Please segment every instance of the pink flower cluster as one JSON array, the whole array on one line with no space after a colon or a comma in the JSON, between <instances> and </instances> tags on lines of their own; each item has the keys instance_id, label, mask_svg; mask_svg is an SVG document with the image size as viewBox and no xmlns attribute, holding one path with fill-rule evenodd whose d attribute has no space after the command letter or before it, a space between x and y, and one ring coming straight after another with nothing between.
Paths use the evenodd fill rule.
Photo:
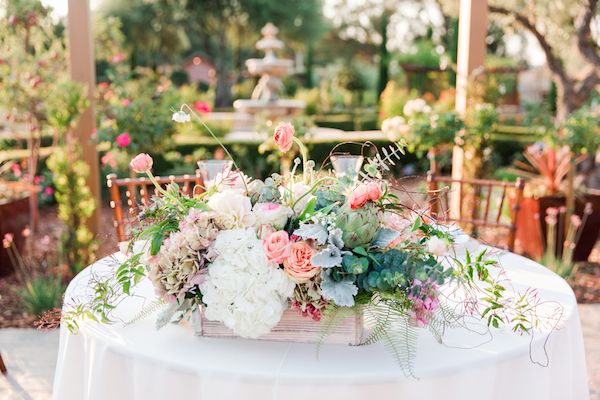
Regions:
<instances>
[{"instance_id":1,"label":"pink flower cluster","mask_svg":"<svg viewBox=\"0 0 600 400\"><path fill-rule=\"evenodd\" d=\"M355 187L348 197L348 202L351 209L356 209L361 207L369 201L376 201L380 199L383 194L379 183L373 181L366 184L362 183Z\"/></svg>"},{"instance_id":2,"label":"pink flower cluster","mask_svg":"<svg viewBox=\"0 0 600 400\"><path fill-rule=\"evenodd\" d=\"M438 285L428 281L422 282L416 278L413 282L408 298L412 301L412 309L407 311L412 323L419 327L423 327L428 325L434 313L440 305L439 300L437 296L438 292Z\"/></svg>"},{"instance_id":3,"label":"pink flower cluster","mask_svg":"<svg viewBox=\"0 0 600 400\"><path fill-rule=\"evenodd\" d=\"M295 310L304 317L309 317L315 321L320 321L322 316L321 310L310 303L304 305L297 301L291 302L291 309Z\"/></svg>"}]
</instances>

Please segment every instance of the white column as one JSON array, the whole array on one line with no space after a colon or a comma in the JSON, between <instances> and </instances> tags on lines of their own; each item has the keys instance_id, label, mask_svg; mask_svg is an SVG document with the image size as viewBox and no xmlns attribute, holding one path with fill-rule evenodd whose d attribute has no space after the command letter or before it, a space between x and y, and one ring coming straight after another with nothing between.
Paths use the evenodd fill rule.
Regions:
<instances>
[{"instance_id":1,"label":"white column","mask_svg":"<svg viewBox=\"0 0 600 400\"><path fill-rule=\"evenodd\" d=\"M486 39L488 23L488 9L487 0L460 0L457 65L456 92L455 110L462 116L466 115L469 77L474 70L484 64L486 49ZM462 148L455 146L453 151L452 174L453 179L462 179L464 156ZM460 199L458 185L453 185L450 200L450 211L453 216L458 216Z\"/></svg>"}]
</instances>

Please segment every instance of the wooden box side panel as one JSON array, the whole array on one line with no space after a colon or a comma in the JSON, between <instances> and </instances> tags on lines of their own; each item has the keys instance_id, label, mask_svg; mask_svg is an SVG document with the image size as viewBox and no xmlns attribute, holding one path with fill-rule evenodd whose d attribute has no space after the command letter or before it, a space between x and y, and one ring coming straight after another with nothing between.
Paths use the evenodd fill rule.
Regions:
<instances>
[{"instance_id":1,"label":"wooden box side panel","mask_svg":"<svg viewBox=\"0 0 600 400\"><path fill-rule=\"evenodd\" d=\"M289 309L284 312L280 321L271 332L258 338L262 340L282 341L308 343L315 343L319 341L322 330L320 321L315 321L308 317L304 317L294 310ZM356 345L360 344L363 336L363 321L362 314L339 320L324 339L325 343ZM221 322L208 320L201 311L202 336L213 337L236 337L232 330L224 326Z\"/></svg>"}]
</instances>

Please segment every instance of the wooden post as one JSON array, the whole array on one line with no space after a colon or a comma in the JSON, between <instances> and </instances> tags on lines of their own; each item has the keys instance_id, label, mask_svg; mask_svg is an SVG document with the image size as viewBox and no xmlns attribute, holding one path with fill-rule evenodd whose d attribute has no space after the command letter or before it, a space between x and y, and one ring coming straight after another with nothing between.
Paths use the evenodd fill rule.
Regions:
<instances>
[{"instance_id":1,"label":"wooden post","mask_svg":"<svg viewBox=\"0 0 600 400\"><path fill-rule=\"evenodd\" d=\"M90 104L88 108L82 115L74 132L82 152L83 159L89 166L89 174L87 182L95 202L96 207L94 212L86 224L94 236L98 235L100 211L100 187L98 157L95 145L91 138L95 126L93 96L95 88L95 70L89 0L68 0L68 29L70 72L72 80L81 83L87 87L87 94Z\"/></svg>"},{"instance_id":2,"label":"wooden post","mask_svg":"<svg viewBox=\"0 0 600 400\"><path fill-rule=\"evenodd\" d=\"M466 115L469 77L474 70L484 64L486 49L486 39L488 23L487 19L488 11L487 0L460 0L457 65L456 93L455 106L456 111L463 117ZM458 180L463 179L464 150L456 145L453 150L452 171L452 178ZM450 215L456 218L459 214L460 195L458 186L454 182L450 196ZM464 131L458 133L459 137L464 135Z\"/></svg>"}]
</instances>

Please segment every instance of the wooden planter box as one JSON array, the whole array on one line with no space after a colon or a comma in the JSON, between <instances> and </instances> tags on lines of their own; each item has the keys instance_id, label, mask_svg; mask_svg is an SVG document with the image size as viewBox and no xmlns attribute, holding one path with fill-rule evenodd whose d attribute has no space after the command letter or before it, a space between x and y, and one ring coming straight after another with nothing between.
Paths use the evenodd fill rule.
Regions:
<instances>
[{"instance_id":1,"label":"wooden planter box","mask_svg":"<svg viewBox=\"0 0 600 400\"><path fill-rule=\"evenodd\" d=\"M14 244L21 251L24 241L22 234L23 229L30 223L30 196L26 193L23 197L7 201L0 202L0 239L2 239L6 233L12 233L14 236ZM0 276L5 276L13 273L13 266L7 251L4 247L0 246Z\"/></svg>"},{"instance_id":2,"label":"wooden planter box","mask_svg":"<svg viewBox=\"0 0 600 400\"><path fill-rule=\"evenodd\" d=\"M287 309L284 312L280 321L271 332L259 338L261 340L282 341L291 342L314 343L318 342L322 332L321 321L315 321L308 317L304 317L295 310ZM324 338L324 343L329 343L351 345L357 345L361 343L364 329L362 315L356 315L337 322ZM211 321L205 318L204 314L201 309L201 331L196 333L201 336L214 337L237 337L230 329L224 326L221 322Z\"/></svg>"},{"instance_id":3,"label":"wooden planter box","mask_svg":"<svg viewBox=\"0 0 600 400\"><path fill-rule=\"evenodd\" d=\"M553 207L558 208L566 205L566 200L564 196L546 196L539 198L524 198L517 219L517 226L516 237L524 253L533 258L541 258L545 249L546 233L546 227L545 218L547 209ZM573 261L586 261L597 240L600 230L600 196L596 195L587 195L582 198L576 198L575 214L582 216L585 205L588 202L592 204L593 213L589 216L573 254ZM564 236L564 232L557 232L558 243L562 243Z\"/></svg>"}]
</instances>

